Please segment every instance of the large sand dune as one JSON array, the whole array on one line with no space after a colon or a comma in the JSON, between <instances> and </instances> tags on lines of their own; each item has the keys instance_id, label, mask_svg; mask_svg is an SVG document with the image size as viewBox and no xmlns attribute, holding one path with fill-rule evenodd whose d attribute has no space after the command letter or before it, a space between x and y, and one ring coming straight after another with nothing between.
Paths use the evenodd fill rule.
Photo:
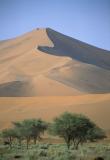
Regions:
<instances>
[{"instance_id":1,"label":"large sand dune","mask_svg":"<svg viewBox=\"0 0 110 160\"><path fill-rule=\"evenodd\" d=\"M92 46L71 38L52 30L48 28L46 29L37 29L24 35L17 38L1 42L0 43L0 96L5 97L16 96L20 97L25 96L52 96L75 95L91 93L110 93L110 52Z\"/></svg>"},{"instance_id":2,"label":"large sand dune","mask_svg":"<svg viewBox=\"0 0 110 160\"><path fill-rule=\"evenodd\" d=\"M48 92L50 91L45 92L45 91L46 90L41 87L39 87L40 83L39 82L41 81L42 85L46 87L50 85L51 85L51 81L52 81L52 85L54 86L54 81L48 79L49 78L45 78L45 74L47 72L57 66L60 66L64 64L69 61L69 58L63 57L63 58L56 56L46 55L48 54L43 53L36 49L38 45L44 45L53 46L52 42L49 39L44 28L39 30L35 30L29 33L15 39L4 41L0 46L0 96L4 97L6 96L10 97L11 96L29 96L48 95L48 94L53 95L63 95L64 92L66 96L66 92L67 90L67 95L72 94L74 95L74 89L63 84L59 85L59 84L60 83L55 81L55 86L52 91ZM60 88L58 92L56 88ZM41 77L44 77L44 78L41 79ZM78 92L76 91L75 95ZM51 86L50 89L51 90Z\"/></svg>"}]
</instances>

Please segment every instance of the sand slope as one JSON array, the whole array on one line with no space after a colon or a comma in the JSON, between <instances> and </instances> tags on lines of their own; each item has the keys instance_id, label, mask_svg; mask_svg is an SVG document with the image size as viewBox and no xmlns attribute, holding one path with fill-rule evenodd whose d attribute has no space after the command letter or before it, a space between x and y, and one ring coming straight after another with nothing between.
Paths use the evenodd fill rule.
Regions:
<instances>
[{"instance_id":1,"label":"sand slope","mask_svg":"<svg viewBox=\"0 0 110 160\"><path fill-rule=\"evenodd\" d=\"M45 77L45 73L58 66L61 66L70 60L70 59L71 58L54 56L45 54L38 50L37 49L38 45L44 45L53 46L52 42L49 39L46 33L46 29L41 29L37 30L33 30L33 31L22 36L11 40L5 41L0 45L0 96L5 97L16 96L20 97L25 96L29 96L50 95L70 95L80 93L80 92L75 89L65 85L53 80L51 80ZM50 87L51 82L52 84L53 87ZM47 88L47 92L45 91L45 87Z\"/></svg>"},{"instance_id":2,"label":"sand slope","mask_svg":"<svg viewBox=\"0 0 110 160\"><path fill-rule=\"evenodd\" d=\"M11 122L16 121L17 121L29 118L41 118L48 121L51 121L54 117L59 115L66 111L67 111L75 113L81 113L88 116L90 118L94 121L101 127L102 127L107 130L110 129L110 123L109 125L110 119L110 94L87 94L89 95L71 96L51 96L31 97L27 97L29 98L23 97L15 97L0 98L0 129L6 128L10 126L11 126Z\"/></svg>"},{"instance_id":3,"label":"sand slope","mask_svg":"<svg viewBox=\"0 0 110 160\"><path fill-rule=\"evenodd\" d=\"M36 29L28 33L14 39L4 41L0 43L0 97L19 97L26 96L24 97L31 96L52 96L75 95L91 93L110 93L110 52L94 47L59 33L51 29L47 28L48 29Z\"/></svg>"},{"instance_id":4,"label":"sand slope","mask_svg":"<svg viewBox=\"0 0 110 160\"><path fill-rule=\"evenodd\" d=\"M71 58L71 60L64 65L60 67L54 68L49 75L49 77L50 77L65 84L70 86L82 92L87 93L110 93L110 51L107 51L90 45L72 38L64 35L49 28L46 29L48 37L53 41L54 47L50 47L44 46L45 47L39 46L38 48L39 50L49 54L52 55L63 56L61 57L66 56Z\"/></svg>"}]
</instances>

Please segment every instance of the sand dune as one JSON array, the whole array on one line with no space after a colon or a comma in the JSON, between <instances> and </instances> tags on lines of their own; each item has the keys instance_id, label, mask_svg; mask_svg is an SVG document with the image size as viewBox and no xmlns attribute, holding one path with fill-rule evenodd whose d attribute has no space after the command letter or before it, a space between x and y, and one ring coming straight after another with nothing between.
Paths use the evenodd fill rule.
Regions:
<instances>
[{"instance_id":1,"label":"sand dune","mask_svg":"<svg viewBox=\"0 0 110 160\"><path fill-rule=\"evenodd\" d=\"M59 115L66 111L77 113L81 113L88 116L90 118L94 121L101 127L102 127L107 130L109 130L110 128L109 121L110 123L110 94L87 94L89 95L71 96L51 96L31 97L25 98L27 97L14 97L0 98L0 129L6 128L11 126L11 122L16 121L17 121L29 118L41 118L48 121L51 121L54 117Z\"/></svg>"},{"instance_id":2,"label":"sand dune","mask_svg":"<svg viewBox=\"0 0 110 160\"><path fill-rule=\"evenodd\" d=\"M0 96L5 97L16 96L20 97L25 96L52 96L75 95L91 93L110 93L110 54L108 51L102 50L79 41L61 34L57 32L47 28L48 29L36 29L24 35L17 38L1 42L0 45Z\"/></svg>"},{"instance_id":3,"label":"sand dune","mask_svg":"<svg viewBox=\"0 0 110 160\"><path fill-rule=\"evenodd\" d=\"M35 30L18 38L3 42L0 46L0 76L0 96L37 96L42 93L43 95L50 95L51 91L46 93L46 94L43 93L43 89L44 88L40 87L42 91L38 91L39 89L35 86L38 86L39 82L39 76L45 77L45 73L57 66L60 66L64 64L70 60L69 58L63 57L54 56L45 54L36 49L38 45L44 45L53 46L52 42L49 39L44 28L39 30ZM74 96L74 90L76 90L62 84L60 85L65 87L57 87L58 82L55 82L55 87L61 89L61 91L54 92L54 90L52 91L52 95L63 95L64 92L71 95L73 93ZM44 84L48 85L48 82L46 82L46 77L44 83ZM70 92L69 93L69 89L66 88L70 88ZM40 79L43 83L43 78L42 80Z\"/></svg>"}]
</instances>

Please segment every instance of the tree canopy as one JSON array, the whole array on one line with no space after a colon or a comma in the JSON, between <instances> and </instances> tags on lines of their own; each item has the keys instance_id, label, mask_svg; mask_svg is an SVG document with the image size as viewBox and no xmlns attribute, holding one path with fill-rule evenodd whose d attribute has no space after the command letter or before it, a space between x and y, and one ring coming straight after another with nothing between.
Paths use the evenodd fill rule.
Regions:
<instances>
[{"instance_id":1,"label":"tree canopy","mask_svg":"<svg viewBox=\"0 0 110 160\"><path fill-rule=\"evenodd\" d=\"M60 116L54 119L54 122L50 125L50 129L49 129L51 134L58 135L64 139L68 147L69 148L71 144L73 144L75 149L77 149L79 145L80 144L88 140L90 140L91 137L92 141L93 139L97 139L97 137L100 139L100 138L104 138L104 136L100 137L98 135L103 131L100 128L99 132L99 134L97 131L97 136L96 138L95 130L96 128L99 129L90 119L82 115L78 114L74 114L66 112ZM89 135L94 134L94 136L89 137L91 136Z\"/></svg>"}]
</instances>

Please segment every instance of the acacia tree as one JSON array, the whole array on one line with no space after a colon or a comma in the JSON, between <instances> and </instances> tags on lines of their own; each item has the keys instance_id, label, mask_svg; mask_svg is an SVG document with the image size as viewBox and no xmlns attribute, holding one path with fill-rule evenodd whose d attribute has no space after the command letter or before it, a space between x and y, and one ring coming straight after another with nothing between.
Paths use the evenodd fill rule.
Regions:
<instances>
[{"instance_id":1,"label":"acacia tree","mask_svg":"<svg viewBox=\"0 0 110 160\"><path fill-rule=\"evenodd\" d=\"M31 139L32 131L32 125L31 120L25 120L21 122L16 122L14 123L16 131L17 131L17 135L16 135L20 143L21 139L21 138L24 139L26 139L26 145L28 150L29 143ZM21 135L22 137L19 136Z\"/></svg>"},{"instance_id":2,"label":"acacia tree","mask_svg":"<svg viewBox=\"0 0 110 160\"><path fill-rule=\"evenodd\" d=\"M41 134L44 134L44 131L47 129L48 125L48 124L40 119L36 120L37 119L33 119L32 122L32 132L31 136L34 142L35 145L36 143L36 141L40 139L41 139Z\"/></svg>"},{"instance_id":3,"label":"acacia tree","mask_svg":"<svg viewBox=\"0 0 110 160\"><path fill-rule=\"evenodd\" d=\"M69 150L70 145L72 144L74 145L74 149L78 149L79 144L83 143L89 139L88 132L89 134L91 129L93 132L93 129L97 126L86 117L82 115L78 114L74 114L66 112L66 113L63 114L57 118L55 118L53 123L50 125L49 130L50 133L55 135L59 135L60 137L64 138L65 141L67 145L67 146Z\"/></svg>"},{"instance_id":4,"label":"acacia tree","mask_svg":"<svg viewBox=\"0 0 110 160\"><path fill-rule=\"evenodd\" d=\"M72 136L72 141L74 145L74 148L77 149L78 149L79 144L82 144L87 141L87 136L89 131L94 129L95 125L91 120L86 117L82 115L76 114L74 114L73 116L74 122L73 120L74 125L73 123L74 127L74 129L71 136Z\"/></svg>"},{"instance_id":5,"label":"acacia tree","mask_svg":"<svg viewBox=\"0 0 110 160\"><path fill-rule=\"evenodd\" d=\"M16 137L18 141L20 146L21 146L22 139L23 141L25 138L26 141L27 150L28 148L31 137L31 126L29 120L25 120L21 122L13 122L14 126L15 134L15 139Z\"/></svg>"},{"instance_id":6,"label":"acacia tree","mask_svg":"<svg viewBox=\"0 0 110 160\"><path fill-rule=\"evenodd\" d=\"M12 143L15 135L15 133L13 129L4 129L2 132L2 136L4 139L4 143L5 141L9 144L10 148L12 147Z\"/></svg>"},{"instance_id":7,"label":"acacia tree","mask_svg":"<svg viewBox=\"0 0 110 160\"><path fill-rule=\"evenodd\" d=\"M36 144L37 139L40 139L40 135L47 129L47 123L39 119L29 119L25 120L21 122L14 122L15 128L16 132L17 130L17 135L16 135L19 141L19 143L22 139L26 139L27 148L28 150L28 146L31 139L33 139L35 144Z\"/></svg>"},{"instance_id":8,"label":"acacia tree","mask_svg":"<svg viewBox=\"0 0 110 160\"><path fill-rule=\"evenodd\" d=\"M22 127L23 127L21 123L22 122L13 122L14 126L13 131L14 129L14 139L15 137L18 141L20 147L22 143L22 141L24 138L23 131Z\"/></svg>"}]
</instances>

